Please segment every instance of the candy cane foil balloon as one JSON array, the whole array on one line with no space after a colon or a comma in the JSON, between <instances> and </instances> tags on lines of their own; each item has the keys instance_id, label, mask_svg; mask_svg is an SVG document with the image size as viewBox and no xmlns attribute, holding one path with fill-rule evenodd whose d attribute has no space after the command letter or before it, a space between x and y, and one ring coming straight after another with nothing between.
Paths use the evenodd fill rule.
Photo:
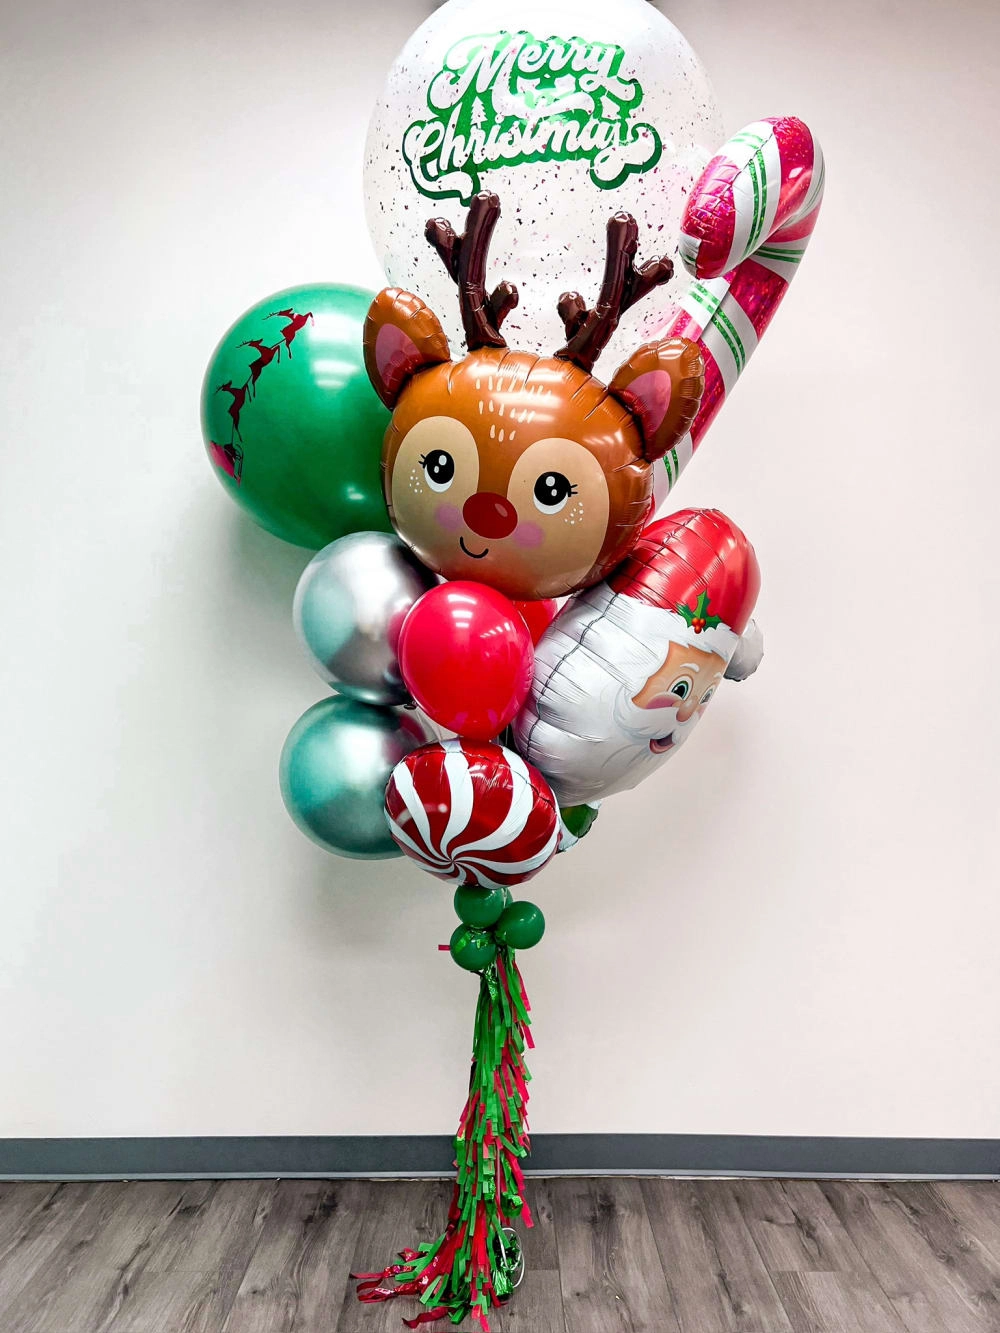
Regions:
<instances>
[{"instance_id":1,"label":"candy cane foil balloon","mask_svg":"<svg viewBox=\"0 0 1000 1333\"><path fill-rule=\"evenodd\" d=\"M697 343L705 360L705 392L689 434L664 457L670 484L675 482L746 365L778 307L801 260L818 217L824 188L823 152L806 125L792 116L755 121L736 134L709 163L692 192L682 220L681 259L695 276L676 316L660 335L664 338L684 335Z\"/></svg>"},{"instance_id":2,"label":"candy cane foil balloon","mask_svg":"<svg viewBox=\"0 0 1000 1333\"><path fill-rule=\"evenodd\" d=\"M536 874L555 853L558 841L558 811L554 796L542 775L518 755L496 744L454 739L421 747L396 766L386 790L385 808L391 834L402 851L428 872L455 884L490 888L521 883Z\"/></svg>"}]
</instances>

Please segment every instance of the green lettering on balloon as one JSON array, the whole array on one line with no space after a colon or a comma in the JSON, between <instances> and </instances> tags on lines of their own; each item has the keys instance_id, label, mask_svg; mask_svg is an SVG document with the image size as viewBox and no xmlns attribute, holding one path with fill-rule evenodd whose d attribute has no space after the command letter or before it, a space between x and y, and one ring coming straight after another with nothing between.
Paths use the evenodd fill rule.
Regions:
<instances>
[{"instance_id":1,"label":"green lettering on balloon","mask_svg":"<svg viewBox=\"0 0 1000 1333\"><path fill-rule=\"evenodd\" d=\"M580 160L589 162L591 183L603 191L618 188L631 175L651 170L660 159L663 144L654 126L636 119L645 95L639 80L621 75L624 48L613 44L553 36L542 40L525 31L503 31L467 36L453 44L427 90L428 118L412 122L403 136L402 151L417 190L432 199L456 198L466 205L479 190L482 171L531 163Z\"/></svg>"}]
</instances>

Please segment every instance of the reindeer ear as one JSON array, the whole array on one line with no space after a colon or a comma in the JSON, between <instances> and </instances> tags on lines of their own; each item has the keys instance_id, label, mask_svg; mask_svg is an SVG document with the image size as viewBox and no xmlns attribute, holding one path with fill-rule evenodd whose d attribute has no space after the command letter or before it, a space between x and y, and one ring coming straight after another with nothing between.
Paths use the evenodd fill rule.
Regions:
<instances>
[{"instance_id":1,"label":"reindeer ear","mask_svg":"<svg viewBox=\"0 0 1000 1333\"><path fill-rule=\"evenodd\" d=\"M704 364L699 348L687 338L676 337L640 347L616 373L609 387L610 392L624 403L634 415L644 441L644 456L649 462L660 458L684 436L696 416L704 387Z\"/></svg>"},{"instance_id":2,"label":"reindeer ear","mask_svg":"<svg viewBox=\"0 0 1000 1333\"><path fill-rule=\"evenodd\" d=\"M364 329L364 353L366 369L376 393L388 408L393 409L405 385L416 372L427 366L447 362L450 358L449 345L437 317L421 299L399 288L387 288L378 294L370 307Z\"/></svg>"}]
</instances>

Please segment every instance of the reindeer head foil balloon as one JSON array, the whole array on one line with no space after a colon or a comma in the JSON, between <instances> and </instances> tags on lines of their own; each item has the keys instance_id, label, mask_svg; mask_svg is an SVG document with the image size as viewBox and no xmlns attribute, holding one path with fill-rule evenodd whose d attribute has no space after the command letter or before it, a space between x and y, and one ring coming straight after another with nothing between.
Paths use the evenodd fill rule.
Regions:
<instances>
[{"instance_id":1,"label":"reindeer head foil balloon","mask_svg":"<svg viewBox=\"0 0 1000 1333\"><path fill-rule=\"evenodd\" d=\"M508 349L499 328L519 299L515 286L503 281L488 295L485 278L487 250L501 208L495 195L483 192L473 200L462 237L443 219L430 220L425 231L457 285L469 354L455 362L437 316L416 296L393 287L380 292L370 308L365 330L365 362L374 388L393 414L384 443L382 464L385 499L397 532L427 566L449 579L476 579L520 600L559 596L596 583L628 554L649 514L653 485L652 464L683 437L697 412L704 383L704 365L696 344L679 337L640 346L606 386L590 373L624 311L673 274L671 261L658 258L636 267L637 225L631 216L618 212L608 222L605 272L598 300L590 309L578 293L564 293L558 306L568 341L553 357L544 358Z\"/></svg>"}]
</instances>

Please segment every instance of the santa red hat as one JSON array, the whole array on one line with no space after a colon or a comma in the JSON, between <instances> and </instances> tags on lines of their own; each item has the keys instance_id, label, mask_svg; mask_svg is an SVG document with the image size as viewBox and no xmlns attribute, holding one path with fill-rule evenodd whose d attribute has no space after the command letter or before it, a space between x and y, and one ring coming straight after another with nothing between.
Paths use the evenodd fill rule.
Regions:
<instances>
[{"instance_id":1,"label":"santa red hat","mask_svg":"<svg viewBox=\"0 0 1000 1333\"><path fill-rule=\"evenodd\" d=\"M740 529L718 510L684 510L647 526L627 559L612 572L607 581L613 591L671 614L670 638L730 659L751 616L760 589L760 573L753 547Z\"/></svg>"}]
</instances>

